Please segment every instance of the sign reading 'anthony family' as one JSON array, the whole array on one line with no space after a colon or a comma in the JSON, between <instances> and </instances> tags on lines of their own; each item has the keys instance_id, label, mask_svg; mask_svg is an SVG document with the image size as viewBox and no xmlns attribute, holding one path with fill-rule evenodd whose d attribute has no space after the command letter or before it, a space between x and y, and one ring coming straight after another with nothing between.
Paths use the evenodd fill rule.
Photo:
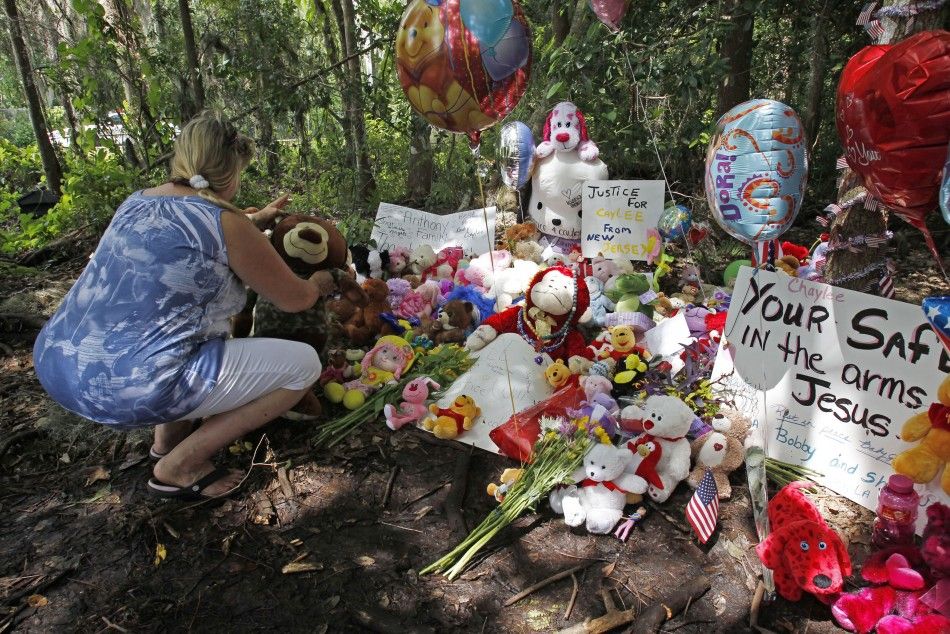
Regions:
<instances>
[{"instance_id":1,"label":"sign reading 'anthony family'","mask_svg":"<svg viewBox=\"0 0 950 634\"><path fill-rule=\"evenodd\" d=\"M609 259L646 260L648 255L655 252L660 247L658 234L648 235L650 228L655 230L664 206L664 180L649 181L586 181L583 186L582 197L582 249L584 257L593 257L600 254Z\"/></svg>"},{"instance_id":2,"label":"sign reading 'anthony family'","mask_svg":"<svg viewBox=\"0 0 950 634\"><path fill-rule=\"evenodd\" d=\"M950 367L950 358L917 306L746 267L740 272L731 301L725 333L732 352L720 351L713 376L724 376L734 364L735 374L725 379L739 407L760 425L765 424L764 437L770 456L792 463L804 465L824 475L819 482L867 508L875 509L879 492L893 472L890 464L896 455L914 446L899 439L903 423L914 414L926 411L936 399L938 386ZM934 481L917 487L923 508L935 501L950 502L941 489L938 475Z\"/></svg>"},{"instance_id":3,"label":"sign reading 'anthony family'","mask_svg":"<svg viewBox=\"0 0 950 634\"><path fill-rule=\"evenodd\" d=\"M494 244L496 207L464 211L445 215L439 215L387 203L380 203L371 236L379 250L387 250L398 246L410 248L426 244L431 245L436 252L446 247L461 246L465 253L484 254Z\"/></svg>"}]
</instances>

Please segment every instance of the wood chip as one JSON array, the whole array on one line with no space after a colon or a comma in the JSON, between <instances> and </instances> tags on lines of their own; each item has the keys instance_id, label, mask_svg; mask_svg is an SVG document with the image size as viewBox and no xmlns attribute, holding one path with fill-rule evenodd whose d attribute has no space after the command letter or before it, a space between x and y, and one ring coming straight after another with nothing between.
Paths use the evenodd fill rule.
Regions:
<instances>
[{"instance_id":1,"label":"wood chip","mask_svg":"<svg viewBox=\"0 0 950 634\"><path fill-rule=\"evenodd\" d=\"M291 562L282 567L281 572L284 574L293 574L317 571L323 570L322 564L309 562Z\"/></svg>"}]
</instances>

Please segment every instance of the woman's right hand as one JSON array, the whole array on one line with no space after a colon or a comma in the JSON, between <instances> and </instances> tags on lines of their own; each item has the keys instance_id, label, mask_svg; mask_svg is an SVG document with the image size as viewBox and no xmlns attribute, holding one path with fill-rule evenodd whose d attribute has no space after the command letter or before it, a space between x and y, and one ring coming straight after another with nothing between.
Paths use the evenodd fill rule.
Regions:
<instances>
[{"instance_id":1,"label":"woman's right hand","mask_svg":"<svg viewBox=\"0 0 950 634\"><path fill-rule=\"evenodd\" d=\"M335 291L337 286L333 277L329 271L324 270L318 271L309 277L309 281L315 286L321 298L322 297L326 297Z\"/></svg>"}]
</instances>

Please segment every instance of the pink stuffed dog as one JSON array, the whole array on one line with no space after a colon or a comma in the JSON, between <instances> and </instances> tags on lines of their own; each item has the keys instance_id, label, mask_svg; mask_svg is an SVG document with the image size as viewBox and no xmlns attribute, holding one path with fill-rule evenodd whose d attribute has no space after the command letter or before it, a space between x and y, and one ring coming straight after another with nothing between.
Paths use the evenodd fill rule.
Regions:
<instances>
[{"instance_id":1,"label":"pink stuffed dog","mask_svg":"<svg viewBox=\"0 0 950 634\"><path fill-rule=\"evenodd\" d=\"M429 385L435 390L440 390L440 385L428 377L420 377L409 382L405 387L402 395L404 400L399 406L398 410L391 404L385 404L384 411L387 426L394 431L399 429L408 424L415 423L422 419L428 412L425 402L429 397Z\"/></svg>"},{"instance_id":2,"label":"pink stuffed dog","mask_svg":"<svg viewBox=\"0 0 950 634\"><path fill-rule=\"evenodd\" d=\"M599 149L589 137L583 113L572 102L559 102L552 110L547 117L543 130L543 141L537 147L535 152L537 157L544 158L555 152L568 152L576 150L581 160L587 162L596 160L599 154Z\"/></svg>"}]
</instances>

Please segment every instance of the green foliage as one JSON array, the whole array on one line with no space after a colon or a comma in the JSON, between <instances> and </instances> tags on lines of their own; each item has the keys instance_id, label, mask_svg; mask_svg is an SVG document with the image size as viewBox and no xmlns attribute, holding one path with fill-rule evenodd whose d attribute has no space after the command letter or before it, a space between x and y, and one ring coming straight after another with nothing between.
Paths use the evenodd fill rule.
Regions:
<instances>
[{"instance_id":1,"label":"green foliage","mask_svg":"<svg viewBox=\"0 0 950 634\"><path fill-rule=\"evenodd\" d=\"M69 231L89 225L95 232L104 230L118 205L135 189L144 184L143 180L137 171L126 166L120 158L105 148L99 148L83 157L68 156L60 201L45 215L38 218L20 213L15 203L16 193L5 186L0 196L0 251L9 254L35 249ZM28 166L30 159L34 161L34 169L39 170L35 146L20 153L21 164ZM0 159L14 153L0 142ZM3 166L6 173L7 161L1 160Z\"/></svg>"},{"instance_id":2,"label":"green foliage","mask_svg":"<svg viewBox=\"0 0 950 634\"><path fill-rule=\"evenodd\" d=\"M35 143L35 137L27 110L24 108L7 111L8 114L0 114L0 139L11 143L19 147L25 147Z\"/></svg>"}]
</instances>

